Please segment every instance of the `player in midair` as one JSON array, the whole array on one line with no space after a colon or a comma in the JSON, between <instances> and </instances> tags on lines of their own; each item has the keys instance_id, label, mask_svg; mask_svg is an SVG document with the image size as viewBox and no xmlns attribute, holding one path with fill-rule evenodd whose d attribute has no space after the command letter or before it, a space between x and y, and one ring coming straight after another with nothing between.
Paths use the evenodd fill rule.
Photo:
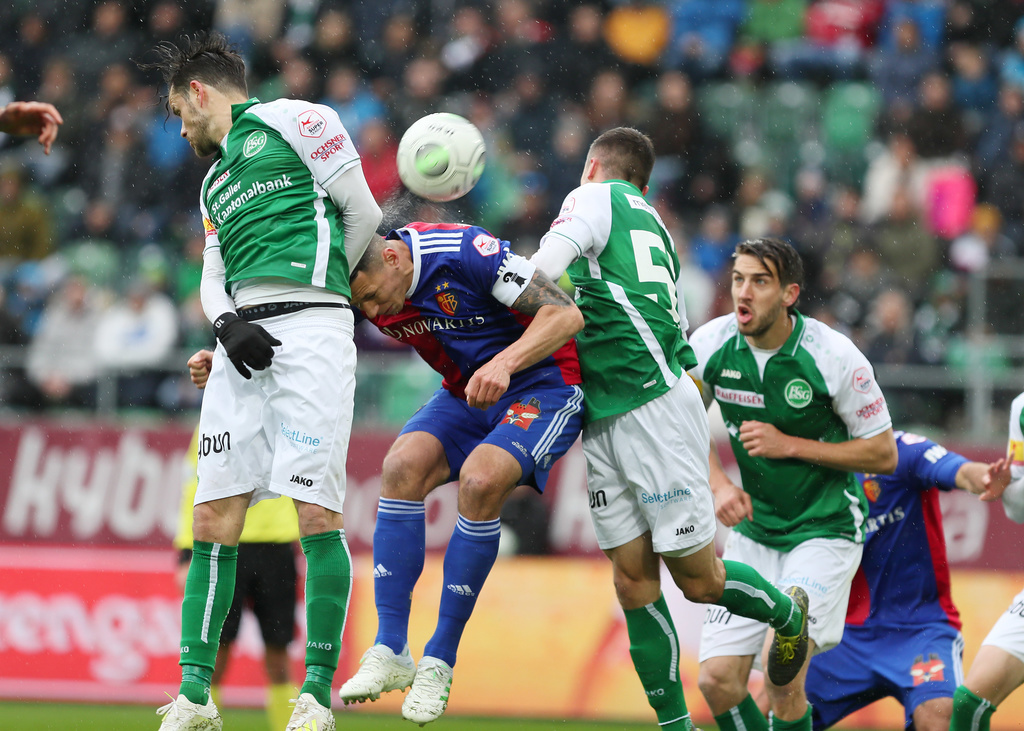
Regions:
<instances>
[{"instance_id":1,"label":"player in midair","mask_svg":"<svg viewBox=\"0 0 1024 731\"><path fill-rule=\"evenodd\" d=\"M1017 595L986 637L973 661L965 679L955 691L953 717L949 727L950 731L988 731L992 715L999 704L1024 682L1024 590ZM1001 496L1006 516L1017 523L1024 523L1024 392L1015 398L1010 408L1008 452L1005 458L991 467L989 480L999 482L1003 470L1010 469L1011 479Z\"/></svg>"},{"instance_id":2,"label":"player in midair","mask_svg":"<svg viewBox=\"0 0 1024 731\"><path fill-rule=\"evenodd\" d=\"M221 630L234 593L238 541L250 503L283 494L294 499L306 561L307 673L286 731L331 731L336 725L330 710L331 683L338 661L351 586L351 563L344 533L345 468L353 405L355 358L348 261L357 259L382 218L368 187L350 137L331 108L286 98L265 104L248 96L243 58L217 33L156 46L158 61L145 67L160 71L168 88L168 108L182 120L182 133L199 157L214 157L200 192L200 207L206 234L200 298L218 341L200 416L198 483L193 518L193 552L182 605L181 682L178 697L161 709L163 731L220 729L222 721L209 692Z\"/></svg>"},{"instance_id":3,"label":"player in midair","mask_svg":"<svg viewBox=\"0 0 1024 731\"><path fill-rule=\"evenodd\" d=\"M586 404L583 439L592 517L599 544L611 561L617 598L624 611L632 660L662 729L692 728L678 672L678 640L660 585L659 562L664 562L675 582L690 601L724 604L733 612L776 627L779 646L790 652L774 654L768 670L781 686L791 681L803 664L808 645L804 590L794 589L792 599L744 563L717 559L713 542L717 527L709 481L709 426L699 392L685 371L697 362L685 338L676 293L679 266L672 240L657 210L644 199L655 156L649 137L634 129L621 127L602 133L590 146L579 187L570 193L532 261L554 281L567 271L587 326L577 338Z\"/></svg>"},{"instance_id":4,"label":"player in midair","mask_svg":"<svg viewBox=\"0 0 1024 731\"><path fill-rule=\"evenodd\" d=\"M898 466L892 475L858 474L869 502L863 557L853 581L843 640L837 647L812 658L806 681L807 696L813 710L814 731L830 727L849 714L881 698L893 696L905 707L906 726L921 731L944 731L949 727L954 692L962 677L963 640L959 613L953 603L938 492L964 489L986 500L998 499L1010 477L1007 469L994 481L989 476L990 465L965 458L924 437L897 430Z\"/></svg>"},{"instance_id":5,"label":"player in midair","mask_svg":"<svg viewBox=\"0 0 1024 731\"><path fill-rule=\"evenodd\" d=\"M897 451L886 403L868 362L848 338L795 310L803 279L802 259L792 246L776 238L760 238L739 243L733 258L731 289L734 311L697 328L690 341L699 363L691 372L708 404L713 400L719 404L742 479L742 489L725 474L714 450L711 454L711 481L718 519L731 528L723 556L745 562L780 585L804 587L810 599L811 646L821 652L838 644L842 637L850 587L862 554L868 500L853 473L860 471L889 474L897 467ZM778 648L765 646L765 625L718 609L707 613L701 639L699 685L721 729L765 731L770 727L747 688L750 670L761 653L768 653L768 668ZM793 682L782 688L767 672L766 687L770 708L770 725L776 731L810 731L812 720L804 689L805 662Z\"/></svg>"},{"instance_id":6,"label":"player in midair","mask_svg":"<svg viewBox=\"0 0 1024 731\"><path fill-rule=\"evenodd\" d=\"M374 538L374 586L379 625L375 643L363 656L360 669L339 691L344 703L378 699L380 693L412 687L403 704L403 718L422 724L438 719L447 707L459 641L498 552L501 508L510 492L521 483L543 491L551 465L574 443L581 429L583 402L574 337L583 324L582 315L569 298L536 267L482 228L464 225L412 223L372 242L352 275L352 302L385 334L414 347L425 361L444 376L443 386L408 421L385 458ZM422 570L425 556L425 497L438 486L458 479L458 520L446 551L437 627L416 666L407 645L412 592Z\"/></svg>"}]
</instances>

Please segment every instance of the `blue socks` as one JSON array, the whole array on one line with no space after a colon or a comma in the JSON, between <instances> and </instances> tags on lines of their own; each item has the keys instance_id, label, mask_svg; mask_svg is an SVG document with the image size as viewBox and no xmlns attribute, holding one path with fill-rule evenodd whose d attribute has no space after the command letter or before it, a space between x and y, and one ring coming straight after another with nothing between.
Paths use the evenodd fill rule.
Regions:
<instances>
[{"instance_id":1,"label":"blue socks","mask_svg":"<svg viewBox=\"0 0 1024 731\"><path fill-rule=\"evenodd\" d=\"M485 521L471 521L460 515L445 554L443 581L437 628L424 649L424 656L436 657L454 668L458 644L485 581L497 557L500 535L500 519Z\"/></svg>"},{"instance_id":2,"label":"blue socks","mask_svg":"<svg viewBox=\"0 0 1024 731\"><path fill-rule=\"evenodd\" d=\"M425 503L380 498L373 543L375 600L379 624L375 641L400 654L407 644L412 591L423 570L425 555ZM444 561L443 587L436 631L424 649L424 655L438 658L454 667L459 642L480 591L497 557L500 534L500 519L485 521L471 521L460 515L447 549Z\"/></svg>"},{"instance_id":3,"label":"blue socks","mask_svg":"<svg viewBox=\"0 0 1024 731\"><path fill-rule=\"evenodd\" d=\"M380 498L373 541L375 600L379 624L375 642L386 646L399 655L407 644L412 591L423 570L425 554L425 508L423 502L418 502Z\"/></svg>"}]
</instances>

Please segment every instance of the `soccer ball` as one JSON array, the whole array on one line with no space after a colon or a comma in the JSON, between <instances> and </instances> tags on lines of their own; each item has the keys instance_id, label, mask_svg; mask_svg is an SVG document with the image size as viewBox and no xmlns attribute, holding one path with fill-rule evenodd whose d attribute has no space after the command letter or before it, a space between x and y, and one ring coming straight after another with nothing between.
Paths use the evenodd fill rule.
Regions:
<instances>
[{"instance_id":1,"label":"soccer ball","mask_svg":"<svg viewBox=\"0 0 1024 731\"><path fill-rule=\"evenodd\" d=\"M445 202L457 199L470 191L481 177L485 163L485 143L479 130L468 120L458 115L449 113L435 113L420 118L407 129L400 141L397 153L397 166L400 179L407 188L418 196L437 202Z\"/></svg>"}]
</instances>

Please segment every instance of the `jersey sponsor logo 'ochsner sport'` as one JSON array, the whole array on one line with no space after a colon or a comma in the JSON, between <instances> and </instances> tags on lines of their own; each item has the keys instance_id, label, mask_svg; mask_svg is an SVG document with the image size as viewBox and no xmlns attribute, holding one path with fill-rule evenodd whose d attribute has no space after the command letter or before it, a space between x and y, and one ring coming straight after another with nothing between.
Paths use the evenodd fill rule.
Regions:
<instances>
[{"instance_id":1,"label":"jersey sponsor logo 'ochsner sport'","mask_svg":"<svg viewBox=\"0 0 1024 731\"><path fill-rule=\"evenodd\" d=\"M744 390L728 389L715 385L714 389L715 393L715 397L718 401L740 405L755 408L765 408L764 396L758 393Z\"/></svg>"},{"instance_id":2,"label":"jersey sponsor logo 'ochsner sport'","mask_svg":"<svg viewBox=\"0 0 1024 731\"><path fill-rule=\"evenodd\" d=\"M809 383L803 379L797 378L787 383L784 389L784 397L786 401L791 407L800 409L805 407L811 402L813 394Z\"/></svg>"},{"instance_id":3,"label":"jersey sponsor logo 'ochsner sport'","mask_svg":"<svg viewBox=\"0 0 1024 731\"><path fill-rule=\"evenodd\" d=\"M338 134L327 141L310 154L310 159L324 161L330 158L334 153L339 152L344 149L344 145L346 138L344 134Z\"/></svg>"},{"instance_id":4,"label":"jersey sponsor logo 'ochsner sport'","mask_svg":"<svg viewBox=\"0 0 1024 731\"><path fill-rule=\"evenodd\" d=\"M856 415L862 419L867 419L881 412L884 407L884 397L879 397L879 398L856 412Z\"/></svg>"}]
</instances>

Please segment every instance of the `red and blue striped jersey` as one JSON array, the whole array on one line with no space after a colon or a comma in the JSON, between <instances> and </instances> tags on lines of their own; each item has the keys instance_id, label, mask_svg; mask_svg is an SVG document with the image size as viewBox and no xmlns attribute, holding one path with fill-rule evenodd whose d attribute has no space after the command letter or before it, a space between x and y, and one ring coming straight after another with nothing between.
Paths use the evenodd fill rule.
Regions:
<instances>
[{"instance_id":1,"label":"red and blue striped jersey","mask_svg":"<svg viewBox=\"0 0 1024 731\"><path fill-rule=\"evenodd\" d=\"M399 314L378 316L371 321L386 335L412 346L430 366L444 377L443 387L459 398L465 399L465 388L472 373L522 336L532 318L516 311L511 306L529 283L537 269L530 261L512 252L508 242L497 238L481 227L456 224L411 223L388 234L387 239L401 240L409 247L414 265L413 282L404 308ZM556 353L511 376L510 390L535 383L577 385L581 381L575 340L569 340Z\"/></svg>"},{"instance_id":2,"label":"red and blue striped jersey","mask_svg":"<svg viewBox=\"0 0 1024 731\"><path fill-rule=\"evenodd\" d=\"M961 620L950 593L950 576L939 504L939 490L948 491L955 489L956 474L967 459L919 435L897 431L898 465L893 475L858 474L870 504L863 558L853 582L846 624L862 626L881 625L918 625L929 622L944 622L960 630Z\"/></svg>"}]
</instances>

